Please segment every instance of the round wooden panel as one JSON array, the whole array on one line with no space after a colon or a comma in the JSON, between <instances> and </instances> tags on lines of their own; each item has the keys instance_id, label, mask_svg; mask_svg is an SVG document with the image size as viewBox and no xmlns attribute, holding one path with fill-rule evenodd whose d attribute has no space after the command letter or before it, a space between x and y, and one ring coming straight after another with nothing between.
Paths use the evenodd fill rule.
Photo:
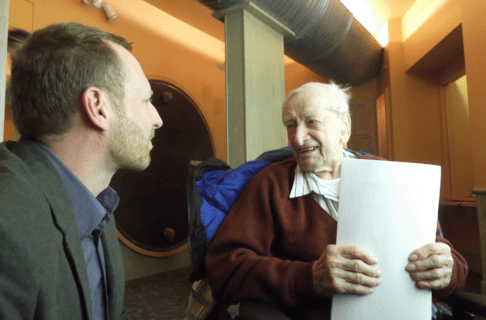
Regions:
<instances>
[{"instance_id":1,"label":"round wooden panel","mask_svg":"<svg viewBox=\"0 0 486 320\"><path fill-rule=\"evenodd\" d=\"M120 197L120 204L114 212L118 237L123 242L129 247L140 253L151 256L166 256L174 254L187 247L188 227L188 218L186 188L188 174L190 166L215 155L210 133L204 119L194 101L178 87L167 82L159 80L149 80L153 91L153 103L163 121L163 127L155 131L155 137L152 141L154 147L151 152L152 163L145 171L139 172L118 171L114 176L110 185L117 191Z\"/></svg>"}]
</instances>

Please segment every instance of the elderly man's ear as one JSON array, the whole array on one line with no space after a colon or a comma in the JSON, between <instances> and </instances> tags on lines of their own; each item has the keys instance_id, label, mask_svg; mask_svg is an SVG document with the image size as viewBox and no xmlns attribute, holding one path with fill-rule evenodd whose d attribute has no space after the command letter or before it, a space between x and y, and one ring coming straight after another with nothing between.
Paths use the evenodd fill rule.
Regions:
<instances>
[{"instance_id":1,"label":"elderly man's ear","mask_svg":"<svg viewBox=\"0 0 486 320\"><path fill-rule=\"evenodd\" d=\"M350 115L351 114L348 113L344 114L342 120L342 124L341 135L342 143L347 143L349 140L351 133L351 122Z\"/></svg>"}]
</instances>

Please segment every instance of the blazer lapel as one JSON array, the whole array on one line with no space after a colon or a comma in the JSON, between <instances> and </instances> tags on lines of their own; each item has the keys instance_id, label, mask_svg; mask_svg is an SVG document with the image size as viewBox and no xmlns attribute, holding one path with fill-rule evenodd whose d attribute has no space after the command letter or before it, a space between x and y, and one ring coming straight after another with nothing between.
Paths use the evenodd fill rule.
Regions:
<instances>
[{"instance_id":1,"label":"blazer lapel","mask_svg":"<svg viewBox=\"0 0 486 320\"><path fill-rule=\"evenodd\" d=\"M82 248L78 230L71 203L67 194L63 183L55 168L45 154L35 142L22 138L15 145L12 150L18 156L27 164L35 181L34 181L44 193L50 205L54 223L64 236L64 249L68 260L72 268L75 279L83 294L82 298L85 305L86 314L86 318L92 319L90 291L87 272Z\"/></svg>"},{"instance_id":2,"label":"blazer lapel","mask_svg":"<svg viewBox=\"0 0 486 320\"><path fill-rule=\"evenodd\" d=\"M123 310L124 296L125 276L123 262L119 245L119 242L116 234L114 217L112 213L110 221L103 231L101 237L104 253L106 269L108 300L108 311L109 319L119 319L121 310Z\"/></svg>"}]
</instances>

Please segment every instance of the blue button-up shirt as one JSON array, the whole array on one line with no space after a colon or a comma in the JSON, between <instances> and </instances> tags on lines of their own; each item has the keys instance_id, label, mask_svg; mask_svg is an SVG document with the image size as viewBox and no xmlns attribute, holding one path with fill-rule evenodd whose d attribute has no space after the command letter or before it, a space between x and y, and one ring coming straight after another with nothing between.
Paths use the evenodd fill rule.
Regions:
<instances>
[{"instance_id":1,"label":"blue button-up shirt","mask_svg":"<svg viewBox=\"0 0 486 320\"><path fill-rule=\"evenodd\" d=\"M106 278L106 271L103 248L100 237L103 230L110 220L111 214L115 209L119 202L119 198L116 192L110 187L101 192L96 198L86 187L59 158L50 151L47 147L40 143L38 144L52 162L63 182L69 198L71 202L79 233L88 275L90 290L93 320L103 320L107 319L106 307L108 304L108 300Z\"/></svg>"}]
</instances>

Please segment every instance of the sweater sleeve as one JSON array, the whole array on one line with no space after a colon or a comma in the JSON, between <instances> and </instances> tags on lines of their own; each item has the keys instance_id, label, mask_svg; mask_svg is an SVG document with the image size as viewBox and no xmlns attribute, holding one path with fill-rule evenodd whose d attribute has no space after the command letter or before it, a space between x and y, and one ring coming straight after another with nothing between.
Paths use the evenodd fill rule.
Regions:
<instances>
[{"instance_id":1,"label":"sweater sleeve","mask_svg":"<svg viewBox=\"0 0 486 320\"><path fill-rule=\"evenodd\" d=\"M433 290L433 296L440 299L444 298L448 296L457 289L464 288L468 271L468 267L467 263L463 257L453 248L451 243L447 240L437 235L436 238L436 242L445 243L451 247L451 252L454 262L451 278L450 284L446 288L439 290Z\"/></svg>"},{"instance_id":2,"label":"sweater sleeve","mask_svg":"<svg viewBox=\"0 0 486 320\"><path fill-rule=\"evenodd\" d=\"M281 259L275 256L273 244L278 239L278 222L273 211L275 207L274 199L280 199L275 194L278 184L270 179L263 179L257 175L247 185L220 226L217 233L208 249L206 256L206 264L209 282L215 299L227 303L235 303L247 299L254 299L278 304L283 303L289 306L294 305L304 297L312 295L312 262L293 261Z\"/></svg>"}]
</instances>

